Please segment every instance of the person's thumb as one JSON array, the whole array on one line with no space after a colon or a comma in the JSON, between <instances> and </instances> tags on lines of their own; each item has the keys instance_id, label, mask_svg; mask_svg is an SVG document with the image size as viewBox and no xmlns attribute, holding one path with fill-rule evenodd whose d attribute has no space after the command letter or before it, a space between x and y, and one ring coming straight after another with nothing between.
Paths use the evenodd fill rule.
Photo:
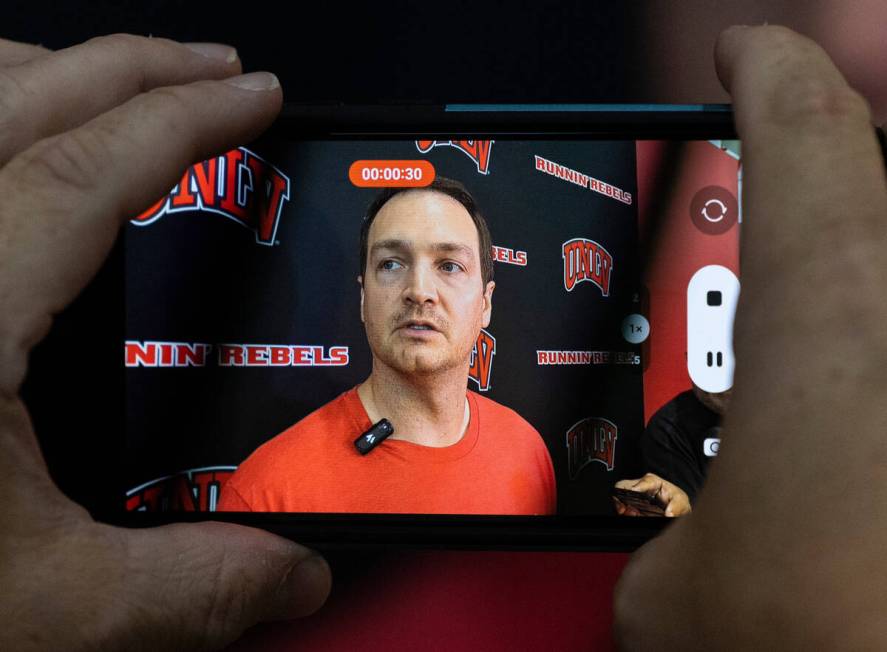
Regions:
<instances>
[{"instance_id":1,"label":"person's thumb","mask_svg":"<svg viewBox=\"0 0 887 652\"><path fill-rule=\"evenodd\" d=\"M266 532L232 524L208 522L197 524L177 524L160 528L131 531L127 534L127 601L139 616L131 621L139 629L126 638L125 649L157 649L162 642L163 649L217 649L236 639L244 630L260 621L288 619L307 615L317 610L325 602L331 587L330 569L324 559L309 549Z\"/></svg>"}]
</instances>

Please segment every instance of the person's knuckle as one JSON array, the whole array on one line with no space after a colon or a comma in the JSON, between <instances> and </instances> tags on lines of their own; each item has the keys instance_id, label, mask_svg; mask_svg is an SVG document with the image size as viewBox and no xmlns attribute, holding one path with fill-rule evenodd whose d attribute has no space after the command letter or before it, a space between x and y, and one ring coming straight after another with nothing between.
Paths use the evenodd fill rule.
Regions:
<instances>
[{"instance_id":1,"label":"person's knuckle","mask_svg":"<svg viewBox=\"0 0 887 652\"><path fill-rule=\"evenodd\" d=\"M86 44L100 56L106 59L125 62L126 67L130 72L129 82L137 92L144 92L147 88L147 80L145 74L146 63L155 53L154 39L130 34L120 33L92 38Z\"/></svg>"},{"instance_id":2,"label":"person's knuckle","mask_svg":"<svg viewBox=\"0 0 887 652\"><path fill-rule=\"evenodd\" d=\"M181 45L175 41L163 38L142 36L126 33L117 33L113 34L95 37L86 42L94 49L119 57L126 57L137 60L171 51L185 51Z\"/></svg>"},{"instance_id":3,"label":"person's knuckle","mask_svg":"<svg viewBox=\"0 0 887 652\"><path fill-rule=\"evenodd\" d=\"M30 93L25 84L16 76L0 68L0 143L16 137L24 126L23 108Z\"/></svg>"},{"instance_id":4,"label":"person's knuckle","mask_svg":"<svg viewBox=\"0 0 887 652\"><path fill-rule=\"evenodd\" d=\"M84 44L93 49L117 56L123 56L134 51L142 51L150 40L149 38L125 33L116 33L114 34L104 35L91 38Z\"/></svg>"},{"instance_id":5,"label":"person's knuckle","mask_svg":"<svg viewBox=\"0 0 887 652\"><path fill-rule=\"evenodd\" d=\"M828 55L813 41L784 27L775 25L758 28L754 60L755 66L765 70L775 83L771 84L765 104L767 118L781 124L800 124L828 122L837 123L870 119L870 110L864 98L847 84L828 59Z\"/></svg>"},{"instance_id":6,"label":"person's knuckle","mask_svg":"<svg viewBox=\"0 0 887 652\"><path fill-rule=\"evenodd\" d=\"M771 105L774 114L780 121L798 124L815 123L827 123L834 124L868 122L870 113L867 103L861 95L845 84L837 84L817 78L804 76L791 78L778 90Z\"/></svg>"},{"instance_id":7,"label":"person's knuckle","mask_svg":"<svg viewBox=\"0 0 887 652\"><path fill-rule=\"evenodd\" d=\"M782 25L763 25L756 28L758 38L764 45L774 49L790 50L797 48L803 48L807 42L805 38L796 32Z\"/></svg>"},{"instance_id":8,"label":"person's knuckle","mask_svg":"<svg viewBox=\"0 0 887 652\"><path fill-rule=\"evenodd\" d=\"M136 37L126 34L111 34L94 37L83 43L81 52L92 60L113 60L115 61L132 59L133 49L138 47L135 42Z\"/></svg>"},{"instance_id":9,"label":"person's knuckle","mask_svg":"<svg viewBox=\"0 0 887 652\"><path fill-rule=\"evenodd\" d=\"M151 119L160 123L156 126L171 138L179 139L187 137L190 130L189 123L189 117L193 114L194 104L187 89L182 87L168 86L154 89L143 95L142 112L146 116L150 115Z\"/></svg>"},{"instance_id":10,"label":"person's knuckle","mask_svg":"<svg viewBox=\"0 0 887 652\"><path fill-rule=\"evenodd\" d=\"M253 578L247 573L237 572L235 565L223 554L221 558L216 560L204 591L204 599L200 607L196 621L199 625L198 629L206 637L223 639L237 633L256 620L255 609L257 601L255 597L261 593Z\"/></svg>"},{"instance_id":11,"label":"person's knuckle","mask_svg":"<svg viewBox=\"0 0 887 652\"><path fill-rule=\"evenodd\" d=\"M110 162L109 146L102 130L82 128L41 141L22 155L20 164L16 169L18 179L28 188L52 188L57 191L64 190L86 193L92 191L105 175Z\"/></svg>"}]
</instances>

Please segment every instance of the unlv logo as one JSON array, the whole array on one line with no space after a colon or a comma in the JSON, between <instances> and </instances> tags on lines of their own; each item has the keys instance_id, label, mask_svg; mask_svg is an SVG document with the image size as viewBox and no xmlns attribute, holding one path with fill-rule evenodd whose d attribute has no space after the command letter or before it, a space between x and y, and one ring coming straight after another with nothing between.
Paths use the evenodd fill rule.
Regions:
<instances>
[{"instance_id":1,"label":"unlv logo","mask_svg":"<svg viewBox=\"0 0 887 652\"><path fill-rule=\"evenodd\" d=\"M165 512L169 511L204 512L215 512L222 487L238 467L231 466L217 466L192 469L170 476L159 478L127 491L126 498L126 511Z\"/></svg>"},{"instance_id":2,"label":"unlv logo","mask_svg":"<svg viewBox=\"0 0 887 652\"><path fill-rule=\"evenodd\" d=\"M493 358L495 354L495 338L485 330L481 329L471 354L469 374L469 379L473 381L477 384L479 391L484 392L489 390L491 386L491 373Z\"/></svg>"},{"instance_id":3,"label":"unlv logo","mask_svg":"<svg viewBox=\"0 0 887 652\"><path fill-rule=\"evenodd\" d=\"M605 248L595 241L579 238L575 238L562 244L562 255L564 262L564 287L569 293L579 282L588 281L599 287L604 297L609 295L611 273L613 268L613 259L611 255Z\"/></svg>"},{"instance_id":4,"label":"unlv logo","mask_svg":"<svg viewBox=\"0 0 887 652\"><path fill-rule=\"evenodd\" d=\"M490 153L492 145L495 141L489 140L462 140L458 141L448 140L441 141L433 140L416 140L417 149L423 154L428 152L433 148L437 146L451 146L456 148L468 155L476 164L478 172L482 174L489 174Z\"/></svg>"},{"instance_id":5,"label":"unlv logo","mask_svg":"<svg viewBox=\"0 0 887 652\"><path fill-rule=\"evenodd\" d=\"M213 212L233 220L254 231L258 243L270 246L274 244L277 227L283 206L290 196L290 179L279 170L245 148L240 147L218 157L195 165L187 170L180 181L168 195L130 222L136 225L145 226L151 224L166 214L189 211Z\"/></svg>"},{"instance_id":6,"label":"unlv logo","mask_svg":"<svg viewBox=\"0 0 887 652\"><path fill-rule=\"evenodd\" d=\"M612 471L614 467L615 447L617 436L617 426L608 420L601 418L591 417L582 420L573 425L566 433L566 441L568 452L569 479L575 479L581 470L592 462L597 461L606 466L607 471Z\"/></svg>"}]
</instances>

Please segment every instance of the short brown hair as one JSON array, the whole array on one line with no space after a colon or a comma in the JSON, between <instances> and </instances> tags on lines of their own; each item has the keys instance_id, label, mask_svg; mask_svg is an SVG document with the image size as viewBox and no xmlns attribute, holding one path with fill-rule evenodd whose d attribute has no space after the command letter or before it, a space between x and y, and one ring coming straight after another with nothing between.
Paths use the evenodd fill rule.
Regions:
<instances>
[{"instance_id":1,"label":"short brown hair","mask_svg":"<svg viewBox=\"0 0 887 652\"><path fill-rule=\"evenodd\" d=\"M361 225L360 238L360 274L365 277L368 253L368 234L371 226L377 214L388 201L399 194L409 191L433 191L447 195L455 199L466 209L475 225L479 238L481 271L483 286L493 279L493 266L491 236L486 222L481 214L473 197L460 182L443 177L437 176L431 184L420 188L400 187L384 189L373 201L369 207Z\"/></svg>"}]
</instances>

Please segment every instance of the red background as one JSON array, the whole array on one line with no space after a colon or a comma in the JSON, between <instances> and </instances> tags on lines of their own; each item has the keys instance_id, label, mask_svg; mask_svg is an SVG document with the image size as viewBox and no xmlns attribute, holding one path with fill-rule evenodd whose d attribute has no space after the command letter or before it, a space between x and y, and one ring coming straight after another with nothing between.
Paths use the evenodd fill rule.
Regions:
<instances>
[{"instance_id":1,"label":"red background","mask_svg":"<svg viewBox=\"0 0 887 652\"><path fill-rule=\"evenodd\" d=\"M679 149L670 149L662 141L637 141L637 151L639 232L643 241L656 217L659 224L654 247L649 258L645 281L650 297L647 317L651 326L645 357L649 364L644 375L645 424L664 403L692 386L686 366L686 292L690 279L697 270L705 265L716 264L726 267L739 277L739 229L737 224L724 234L716 236L705 234L693 225L688 209L694 195L702 188L712 185L722 186L738 198L737 175L740 162L707 141L687 142ZM666 178L668 192L661 192Z\"/></svg>"},{"instance_id":2,"label":"red background","mask_svg":"<svg viewBox=\"0 0 887 652\"><path fill-rule=\"evenodd\" d=\"M288 650L387 652L394 650L451 651L614 650L611 634L613 587L629 557L625 554L502 552L432 552L392 554L357 580L346 578L347 586L337 586L334 562L334 588L328 602L318 613L300 621L258 625L228 649L242 652L260 650L271 652Z\"/></svg>"}]
</instances>

